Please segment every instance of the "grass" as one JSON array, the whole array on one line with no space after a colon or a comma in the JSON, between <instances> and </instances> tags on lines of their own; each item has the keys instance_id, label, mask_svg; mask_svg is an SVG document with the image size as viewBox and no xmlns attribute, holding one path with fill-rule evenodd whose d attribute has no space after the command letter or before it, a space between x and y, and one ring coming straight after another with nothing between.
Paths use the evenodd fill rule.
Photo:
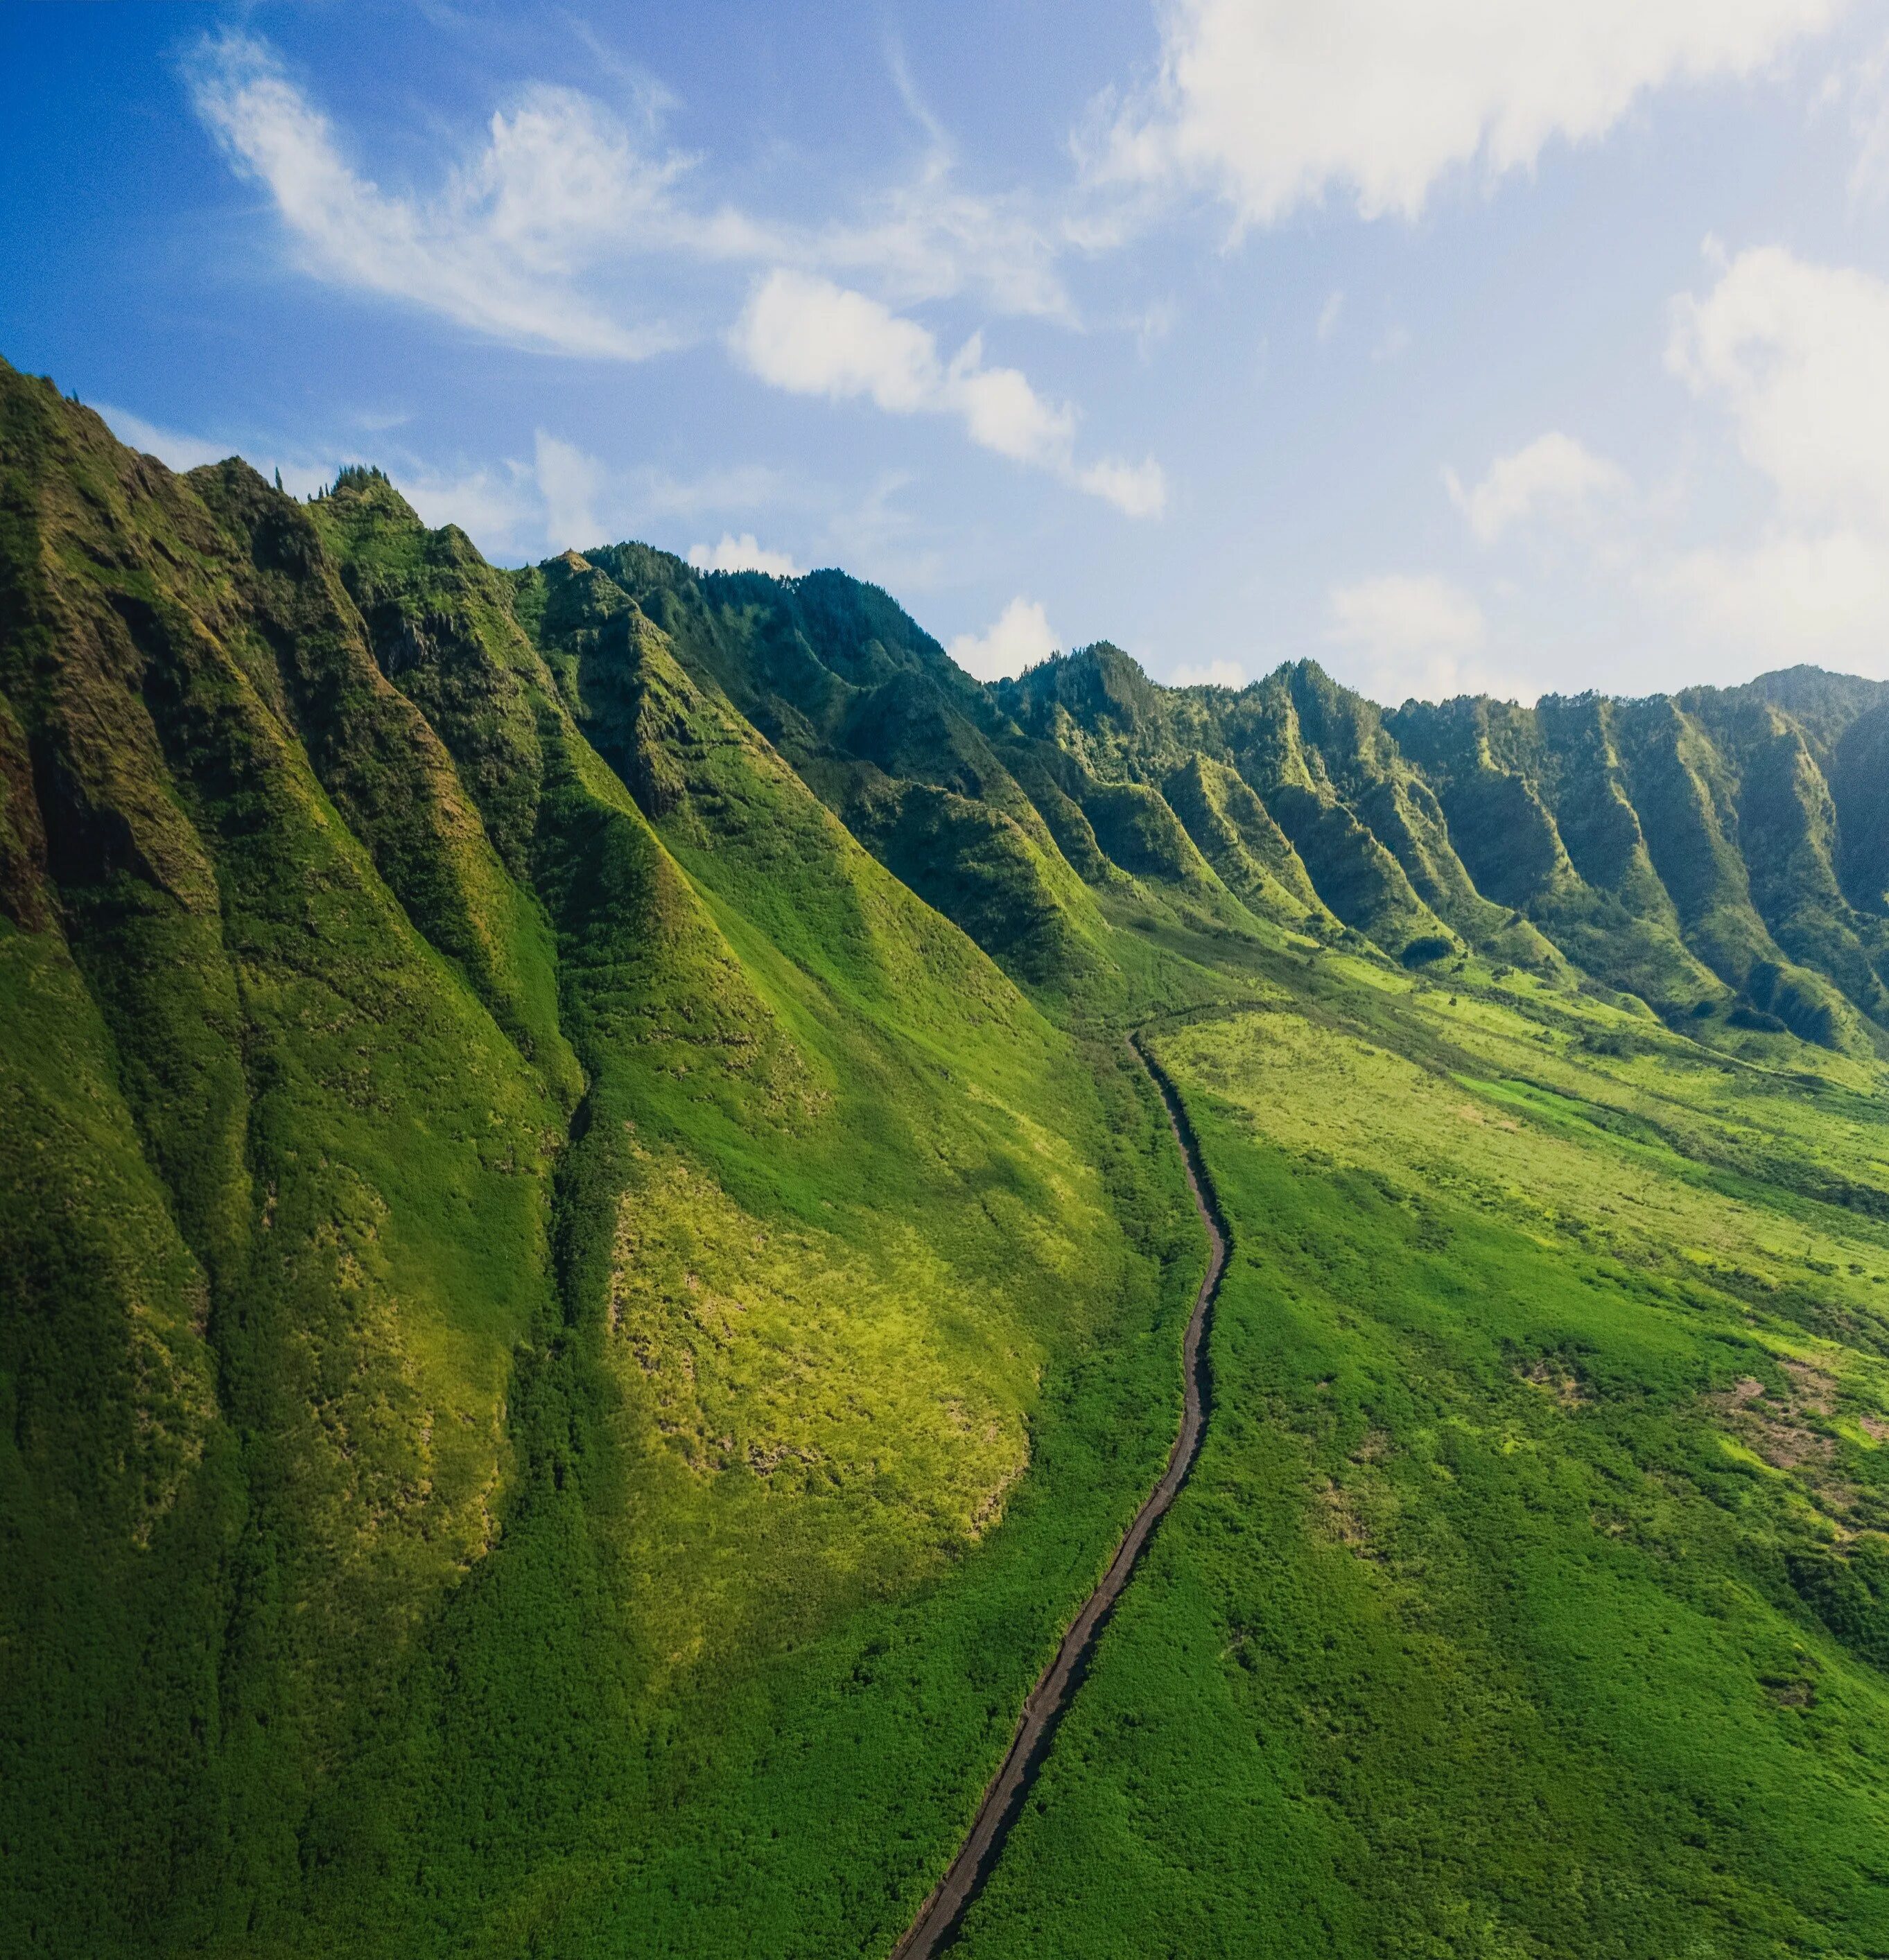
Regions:
<instances>
[{"instance_id":1,"label":"grass","mask_svg":"<svg viewBox=\"0 0 1889 1960\"><path fill-rule=\"evenodd\" d=\"M1859 1955L1883 1952L1884 1666L1889 1663L1889 1168L1865 953L1880 934L1836 889L1805 727L1846 800L1868 794L1832 748L1867 699L1834 695L1792 735L1730 708L1587 759L1607 784L1693 792L1690 896L1666 912L1618 800L1569 846L1600 883L1578 890L1520 774L1471 788L1529 822L1562 897L1522 917L1471 885L1428 783L1381 718L1306 667L1247 692L1159 690L1106 646L983 691L881 594L838 575L709 579L636 546L503 574L362 470L302 506L234 464L174 479L49 387L0 370L0 1906L17 1946L50 1955L820 1955L887 1951L958 1843L1028 1688L1159 1469L1178 1420L1180 1331L1204 1256L1161 1108L1120 1039L1142 1023L1187 1102L1238 1242L1212 1337L1216 1409L1199 1467L1128 1592L966 1943L968 1954ZM1541 931L1592 933L1596 966L1634 972L1648 923L1732 975L1650 1007L1572 973ZM1741 898L1731 803L1761 789L1804 892ZM1573 738L1511 730L1534 781ZM1499 883L1506 818L1472 842Z\"/></svg>"},{"instance_id":2,"label":"grass","mask_svg":"<svg viewBox=\"0 0 1889 1960\"><path fill-rule=\"evenodd\" d=\"M1881 1844L1889 1812L1879 1564L1889 1478L1876 1431L1889 1407L1881 1291L1889 1242L1874 1217L1725 1176L1726 1161L1836 1159L1863 1105L1837 1080L1790 1093L1664 1039L1626 1060L1595 1055L1562 1031L1608 1012L1460 982L1457 998L1382 977L1349 1013L1342 999L1185 1025L1158 1045L1194 1119L1237 1246L1213 1328L1215 1413L1199 1467L1120 1610L1003 1865L967 1926L966 1954L1865 1955L1889 1950Z\"/></svg>"},{"instance_id":3,"label":"grass","mask_svg":"<svg viewBox=\"0 0 1889 1960\"><path fill-rule=\"evenodd\" d=\"M1051 1023L982 952L876 863L794 774L600 581L527 590L418 522L369 474L303 508L233 465L180 480L129 454L48 387L0 374L5 1022L1 1472L0 1767L5 1914L24 1951L97 1955L679 1952L872 1951L926 1892L1007 1739L1016 1704L1154 1475L1176 1418L1177 1344L1196 1255L1158 1105L1109 1045Z\"/></svg>"}]
</instances>

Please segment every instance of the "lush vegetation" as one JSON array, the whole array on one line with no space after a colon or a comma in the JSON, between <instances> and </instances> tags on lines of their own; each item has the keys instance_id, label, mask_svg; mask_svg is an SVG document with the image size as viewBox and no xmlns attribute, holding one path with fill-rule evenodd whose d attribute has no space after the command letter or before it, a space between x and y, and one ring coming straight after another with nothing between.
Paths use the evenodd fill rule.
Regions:
<instances>
[{"instance_id":1,"label":"lush vegetation","mask_svg":"<svg viewBox=\"0 0 1889 1960\"><path fill-rule=\"evenodd\" d=\"M503 571L363 469L301 504L234 462L174 477L46 384L0 369L0 1911L14 1948L43 1955L865 1955L887 1951L954 1850L1035 1675L1158 1470L1177 1421L1179 1331L1204 1256L1159 1103L1122 1041L1141 1026L1187 1101L1237 1241L1211 1341L1216 1404L1204 1456L1106 1637L964 1949L1009 1953L1878 1954L1889 1710L1889 1147L1882 689L1808 671L1667 702L1377 709L1301 665L1242 691L1161 689L1107 645L983 688L882 593L838 574L707 576L632 543Z\"/></svg>"},{"instance_id":2,"label":"lush vegetation","mask_svg":"<svg viewBox=\"0 0 1889 1960\"><path fill-rule=\"evenodd\" d=\"M1157 1045L1192 1112L1238 1247L1214 1331L1217 1411L1196 1472L1123 1605L995 1882L970 1919L966 1954L1865 1955L1888 1951L1889 1659L1889 1150L1873 1069L1780 1074L1712 1056L1601 1007L1468 970L1441 988L1354 970L1244 1013L1175 1026Z\"/></svg>"},{"instance_id":3,"label":"lush vegetation","mask_svg":"<svg viewBox=\"0 0 1889 1960\"><path fill-rule=\"evenodd\" d=\"M1175 1344L1197 1255L1157 1104L1111 1047L1056 1027L971 943L884 870L724 705L701 693L601 582L550 568L522 594L451 532L428 534L371 473L302 508L235 464L172 479L42 384L5 378L6 802L5 1274L0 1819L9 1926L27 1949L81 1953L620 1950L748 1952L760 1925L778 1949L823 1952L887 1944L953 1845L1031 1677L1160 1462L1178 1404ZM634 762L642 711L662 716L656 788Z\"/></svg>"}]
</instances>

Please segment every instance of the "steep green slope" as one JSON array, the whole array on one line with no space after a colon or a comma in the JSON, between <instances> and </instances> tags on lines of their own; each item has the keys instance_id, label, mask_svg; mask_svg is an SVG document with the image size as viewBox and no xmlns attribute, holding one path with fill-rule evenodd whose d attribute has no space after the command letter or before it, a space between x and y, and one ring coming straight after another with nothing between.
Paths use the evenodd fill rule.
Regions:
<instances>
[{"instance_id":1,"label":"steep green slope","mask_svg":"<svg viewBox=\"0 0 1889 1960\"><path fill-rule=\"evenodd\" d=\"M1217 1407L1198 1476L1154 1542L967 1939L975 1952L1294 1951L1668 1954L1889 1952L1881 1898L1889 1276L1882 689L1806 670L1674 699L1375 707L1301 663L1240 690L1161 688L1105 643L984 688L883 593L838 574L709 575L628 542L504 572L363 469L299 504L235 461L176 478L53 390L0 367L0 1913L22 1951L52 1955L821 1955L885 1952L951 1854L1029 1686L1163 1461L1179 1405L1177 1334L1203 1257L1161 1109L1120 1039L1144 1025L1192 1110L1238 1243L1212 1339Z\"/></svg>"},{"instance_id":2,"label":"steep green slope","mask_svg":"<svg viewBox=\"0 0 1889 1960\"><path fill-rule=\"evenodd\" d=\"M9 1647L30 1663L8 1678L4 1728L15 1924L53 1950L102 1952L188 1901L194 1913L294 1869L308 1781L387 1714L401 1641L489 1548L514 1470L502 1412L513 1347L543 1309L549 1217L546 1144L563 1118L556 1089L499 1028L459 961L428 941L388 888L377 855L450 948L528 1026L530 945L480 958L481 908L501 877L443 765L370 663L322 577L303 582L296 626L238 596L293 565L308 542L307 519L279 498L279 530L231 519L40 387L4 377L5 692L23 739L46 868L37 897L5 929L16 998L5 1045L30 1120L8 1127L8 1272L27 1276L7 1320L8 1538L23 1553L8 1599ZM74 1762L107 1797L88 1804L65 1781ZM378 741L397 791L362 764ZM203 479L212 500L232 489L228 470ZM327 781L298 732L305 718ZM62 1663L96 1651L97 1672Z\"/></svg>"},{"instance_id":3,"label":"steep green slope","mask_svg":"<svg viewBox=\"0 0 1889 1960\"><path fill-rule=\"evenodd\" d=\"M603 581L663 632L680 664L761 731L862 841L905 883L957 923L1018 979L1059 994L1115 993L1107 927L1058 842L1069 831L1069 816L1053 807L1048 819L1015 778L992 742L1008 746L986 694L882 593L836 573L817 573L788 584L755 574L699 577L679 560L640 546L621 545L594 552L588 585ZM1093 831L1078 810L1074 822L1101 870Z\"/></svg>"},{"instance_id":4,"label":"steep green slope","mask_svg":"<svg viewBox=\"0 0 1889 1960\"><path fill-rule=\"evenodd\" d=\"M604 616L490 571L457 533L428 533L371 473L303 508L234 463L174 479L43 384L0 374L0 516L8 1092L0 1370L5 1386L3 1755L7 1920L30 1952L558 1952L634 1936L642 1951L746 1951L760 1923L782 1951L870 1949L920 1897L1005 1737L1015 1700L1158 1462L1179 1394L1173 1358L1192 1254L1157 1105L1104 1046L1080 1052L954 928L887 873L626 603ZM897 1683L861 1704L855 1684L890 1655Z\"/></svg>"},{"instance_id":5,"label":"steep green slope","mask_svg":"<svg viewBox=\"0 0 1889 1960\"><path fill-rule=\"evenodd\" d=\"M1584 698L1544 702L1535 711L1464 698L1439 707L1409 703L1390 721L1400 742L1435 781L1451 830L1480 887L1497 901L1524 911L1569 958L1593 974L1644 999L1685 1010L1722 992L1683 942L1674 904L1660 883L1624 781L1615 738L1613 704Z\"/></svg>"}]
</instances>

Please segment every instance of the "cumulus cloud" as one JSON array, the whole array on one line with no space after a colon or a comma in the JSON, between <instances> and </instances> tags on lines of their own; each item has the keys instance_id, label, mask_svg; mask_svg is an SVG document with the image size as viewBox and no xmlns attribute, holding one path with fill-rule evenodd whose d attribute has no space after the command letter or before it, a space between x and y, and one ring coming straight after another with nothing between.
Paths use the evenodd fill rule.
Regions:
<instances>
[{"instance_id":1,"label":"cumulus cloud","mask_svg":"<svg viewBox=\"0 0 1889 1960\"><path fill-rule=\"evenodd\" d=\"M1706 628L1752 644L1773 658L1838 660L1881 673L1889 644L1889 285L1859 270L1809 263L1779 248L1766 247L1724 261L1712 290L1674 301L1668 366L1698 397L1727 413L1742 453L1772 484L1775 502L1762 537L1747 550L1704 549L1682 556L1662 578Z\"/></svg>"},{"instance_id":2,"label":"cumulus cloud","mask_svg":"<svg viewBox=\"0 0 1889 1960\"><path fill-rule=\"evenodd\" d=\"M769 384L795 393L823 395L833 400L867 396L883 410L905 413L942 406L944 374L933 335L919 323L895 315L880 302L817 277L778 269L757 286L731 336L731 348L741 364Z\"/></svg>"},{"instance_id":3,"label":"cumulus cloud","mask_svg":"<svg viewBox=\"0 0 1889 1960\"><path fill-rule=\"evenodd\" d=\"M1329 596L1328 641L1350 655L1364 692L1391 704L1414 695L1434 699L1486 687L1489 679L1475 660L1486 641L1486 622L1473 597L1438 575L1384 574L1333 587Z\"/></svg>"},{"instance_id":4,"label":"cumulus cloud","mask_svg":"<svg viewBox=\"0 0 1889 1960\"><path fill-rule=\"evenodd\" d=\"M1115 180L1200 182L1225 198L1241 224L1269 224L1335 190L1365 215L1416 216L1448 172L1478 164L1489 178L1532 167L1550 141L1593 141L1607 133L1642 94L1674 82L1750 76L1837 17L1844 0L1582 0L1579 5L1531 6L1473 0L1169 0L1163 8L1161 69L1154 89L1107 118L1096 172Z\"/></svg>"},{"instance_id":5,"label":"cumulus cloud","mask_svg":"<svg viewBox=\"0 0 1889 1960\"><path fill-rule=\"evenodd\" d=\"M751 531L737 536L725 531L715 547L700 543L691 548L687 555L688 563L701 571L723 572L757 571L784 579L799 576L799 570L788 554L762 548Z\"/></svg>"},{"instance_id":6,"label":"cumulus cloud","mask_svg":"<svg viewBox=\"0 0 1889 1960\"><path fill-rule=\"evenodd\" d=\"M596 514L599 499L608 485L608 473L604 464L574 445L540 429L535 437L536 482L544 504L546 540L554 552L600 542L604 527Z\"/></svg>"},{"instance_id":7,"label":"cumulus cloud","mask_svg":"<svg viewBox=\"0 0 1889 1960\"><path fill-rule=\"evenodd\" d=\"M967 634L955 637L950 644L948 652L958 665L979 680L991 682L1017 675L1027 667L1049 657L1058 648L1042 604L1019 595L1010 601L992 626L983 635Z\"/></svg>"},{"instance_id":8,"label":"cumulus cloud","mask_svg":"<svg viewBox=\"0 0 1889 1960\"><path fill-rule=\"evenodd\" d=\"M1599 498L1619 493L1626 488L1626 478L1617 466L1596 455L1577 440L1559 431L1550 431L1510 455L1496 459L1480 482L1466 490L1452 469L1444 472L1449 494L1480 543L1493 545L1510 527L1543 513L1561 518L1581 511Z\"/></svg>"},{"instance_id":9,"label":"cumulus cloud","mask_svg":"<svg viewBox=\"0 0 1889 1960\"><path fill-rule=\"evenodd\" d=\"M1228 659L1218 659L1208 663L1184 664L1175 669L1170 677L1170 684L1179 687L1209 686L1237 690L1246 686L1250 677L1243 663Z\"/></svg>"},{"instance_id":10,"label":"cumulus cloud","mask_svg":"<svg viewBox=\"0 0 1889 1960\"><path fill-rule=\"evenodd\" d=\"M1743 453L1773 481L1789 514L1795 519L1861 524L1889 531L1889 285L1862 271L1810 264L1779 247L1749 250L1725 265L1715 287L1703 298L1686 294L1674 302L1667 364L1696 394L1730 412Z\"/></svg>"},{"instance_id":11,"label":"cumulus cloud","mask_svg":"<svg viewBox=\"0 0 1889 1960\"><path fill-rule=\"evenodd\" d=\"M887 412L947 414L960 418L972 441L1011 460L1038 467L1134 516L1158 515L1165 504L1165 478L1152 460L1136 465L1113 458L1081 465L1075 457L1075 412L1043 398L1018 369L986 365L981 336L973 336L950 361L943 359L932 331L870 297L809 273L779 267L757 283L729 339L736 360L759 379L783 390L835 400L868 399Z\"/></svg>"},{"instance_id":12,"label":"cumulus cloud","mask_svg":"<svg viewBox=\"0 0 1889 1960\"><path fill-rule=\"evenodd\" d=\"M1117 460L1102 461L1077 468L1072 479L1077 487L1107 501L1130 517L1158 517L1165 509L1167 488L1164 470L1152 457L1136 464Z\"/></svg>"},{"instance_id":13,"label":"cumulus cloud","mask_svg":"<svg viewBox=\"0 0 1889 1960\"><path fill-rule=\"evenodd\" d=\"M429 528L456 524L487 552L509 553L527 536L534 542L544 511L531 471L516 461L454 471L413 466L389 472L397 487Z\"/></svg>"}]
</instances>

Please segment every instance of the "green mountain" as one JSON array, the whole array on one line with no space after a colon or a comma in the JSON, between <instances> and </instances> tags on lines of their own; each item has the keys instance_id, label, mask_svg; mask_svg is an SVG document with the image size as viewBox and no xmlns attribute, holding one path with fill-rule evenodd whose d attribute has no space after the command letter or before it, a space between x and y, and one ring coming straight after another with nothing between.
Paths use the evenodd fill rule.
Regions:
<instances>
[{"instance_id":1,"label":"green mountain","mask_svg":"<svg viewBox=\"0 0 1889 1960\"><path fill-rule=\"evenodd\" d=\"M1803 670L1671 698L1372 705L1302 663L1240 690L1160 688L1106 644L982 686L881 592L843 575L709 574L629 542L504 571L365 470L301 503L234 461L175 476L51 387L0 365L0 1912L12 1950L48 1955L885 1954L954 1853L1035 1679L1160 1472L1180 1418L1181 1331L1206 1256L1158 1094L1123 1039L1136 1029L1183 1098L1236 1249L1214 1312L1206 1446L1109 1627L960 1944L967 1955L1889 1953L1881 1853L1889 1798L1889 687Z\"/></svg>"}]
</instances>

